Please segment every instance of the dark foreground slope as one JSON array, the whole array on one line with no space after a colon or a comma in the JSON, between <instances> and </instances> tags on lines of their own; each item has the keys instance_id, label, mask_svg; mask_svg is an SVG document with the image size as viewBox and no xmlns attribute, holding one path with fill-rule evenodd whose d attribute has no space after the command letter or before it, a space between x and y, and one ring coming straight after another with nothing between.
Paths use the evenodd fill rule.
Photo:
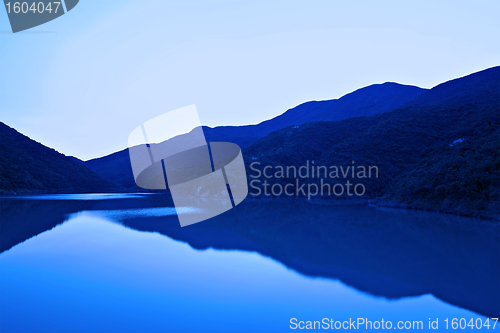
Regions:
<instances>
[{"instance_id":1,"label":"dark foreground slope","mask_svg":"<svg viewBox=\"0 0 500 333\"><path fill-rule=\"evenodd\" d=\"M117 191L118 186L102 176L93 172L84 165L60 153L33 140L1 122L0 123L0 193L35 192L50 192L63 193Z\"/></svg>"},{"instance_id":2,"label":"dark foreground slope","mask_svg":"<svg viewBox=\"0 0 500 333\"><path fill-rule=\"evenodd\" d=\"M236 126L203 127L207 141L233 142L243 148L274 131L279 130L291 125L298 125L313 121L323 120L328 121L339 120L354 117L377 114L389 111L409 101L428 90L417 87L388 82L383 84L375 84L357 90L338 99L322 101L312 101L301 104L272 119L268 120L256 125ZM129 160L128 150L124 149L106 156L86 161L85 165L94 171L130 190L139 190L135 185Z\"/></svg>"},{"instance_id":3,"label":"dark foreground slope","mask_svg":"<svg viewBox=\"0 0 500 333\"><path fill-rule=\"evenodd\" d=\"M294 165L298 167L314 160L316 165L337 166L363 165L379 167L379 178L350 180L365 184L367 196L382 197L385 204L403 204L412 207L486 218L498 218L499 204L500 134L500 66L444 83L419 96L415 104L383 114L349 119L336 122L317 122L288 128L275 132L247 147L244 152L247 164L259 161L261 170L264 165ZM324 179L331 184L345 183L346 179ZM286 178L272 180L283 184L296 181ZM304 182L317 182L317 179L308 179Z\"/></svg>"}]
</instances>

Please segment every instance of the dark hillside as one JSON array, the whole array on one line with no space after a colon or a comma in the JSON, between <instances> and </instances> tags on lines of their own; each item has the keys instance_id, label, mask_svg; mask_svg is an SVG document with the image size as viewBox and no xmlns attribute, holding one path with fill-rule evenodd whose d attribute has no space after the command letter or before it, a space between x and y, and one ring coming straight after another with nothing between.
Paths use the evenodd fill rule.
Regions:
<instances>
[{"instance_id":1,"label":"dark hillside","mask_svg":"<svg viewBox=\"0 0 500 333\"><path fill-rule=\"evenodd\" d=\"M35 192L69 193L82 192L94 192L115 191L119 189L117 185L100 175L95 173L79 162L33 140L1 122L0 123L0 193Z\"/></svg>"},{"instance_id":2,"label":"dark hillside","mask_svg":"<svg viewBox=\"0 0 500 333\"><path fill-rule=\"evenodd\" d=\"M499 200L500 140L500 99L494 93L500 91L499 66L482 72L442 84L419 97L419 105L402 108L386 113L367 117L352 118L334 122L315 122L299 126L294 126L275 132L247 147L244 151L247 165L256 161L263 165L294 165L298 167L312 161L317 165L350 166L354 160L356 165L374 165L379 167L379 178L363 179L362 183L366 185L368 196L384 198L379 201L393 205L407 205L411 207L489 218L498 218ZM273 182L289 183L291 179L278 179ZM332 184L338 183L339 179L327 179ZM450 104L440 104L446 101L454 102ZM456 97L447 98L451 94Z\"/></svg>"}]
</instances>

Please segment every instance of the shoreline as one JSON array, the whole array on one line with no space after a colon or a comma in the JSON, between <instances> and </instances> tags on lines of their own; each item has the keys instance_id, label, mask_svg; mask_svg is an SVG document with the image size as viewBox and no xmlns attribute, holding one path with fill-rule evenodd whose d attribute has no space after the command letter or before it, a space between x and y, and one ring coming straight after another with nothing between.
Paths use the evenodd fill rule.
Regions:
<instances>
[{"instance_id":1,"label":"shoreline","mask_svg":"<svg viewBox=\"0 0 500 333\"><path fill-rule=\"evenodd\" d=\"M352 205L365 204L369 206L399 210L431 212L455 216L484 220L495 222L500 222L500 214L494 217L494 214L486 212L479 212L478 216L472 213L461 213L444 210L423 208L398 202L385 197L367 198L354 198L342 197L340 198L318 197L311 199L304 197L276 197L252 196L248 195L245 200L263 200L267 201L272 200L305 200L311 204L328 205L343 205L347 204ZM152 194L165 195L165 193L149 191L111 191L73 192L59 193L55 191L19 191L21 192L0 193L0 199L19 198L26 196L55 195L75 195L110 194L114 195L121 194Z\"/></svg>"}]
</instances>

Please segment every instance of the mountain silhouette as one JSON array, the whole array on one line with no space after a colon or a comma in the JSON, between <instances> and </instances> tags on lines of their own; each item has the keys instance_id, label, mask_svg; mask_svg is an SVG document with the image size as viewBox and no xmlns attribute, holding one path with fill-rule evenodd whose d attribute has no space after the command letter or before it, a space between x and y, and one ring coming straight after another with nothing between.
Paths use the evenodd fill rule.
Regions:
<instances>
[{"instance_id":1,"label":"mountain silhouette","mask_svg":"<svg viewBox=\"0 0 500 333\"><path fill-rule=\"evenodd\" d=\"M299 125L313 121L324 120L334 121L349 118L384 113L428 91L419 87L388 82L383 84L375 84L357 90L338 99L306 102L295 107L272 119L264 121L256 125L236 126L202 127L207 141L232 142L243 148L273 132L291 125ZM133 178L129 159L128 148L106 156L85 161L85 166L128 189L139 190Z\"/></svg>"},{"instance_id":2,"label":"mountain silhouette","mask_svg":"<svg viewBox=\"0 0 500 333\"><path fill-rule=\"evenodd\" d=\"M442 83L409 101L401 106L420 106L443 105L457 105L471 103L478 105L489 105L499 103L500 99L500 90L498 89L500 82L500 67L496 66L488 69L473 73L469 75Z\"/></svg>"},{"instance_id":3,"label":"mountain silhouette","mask_svg":"<svg viewBox=\"0 0 500 333\"><path fill-rule=\"evenodd\" d=\"M235 126L204 127L205 135L209 141L230 141L236 143L243 148L257 140L273 132L292 125L299 125L314 121L334 121L348 118L378 114L387 112L409 101L427 91L422 88L390 82L380 84L374 84L347 94L338 99L319 101L311 101L303 103L274 118L267 120L255 125Z\"/></svg>"}]
</instances>

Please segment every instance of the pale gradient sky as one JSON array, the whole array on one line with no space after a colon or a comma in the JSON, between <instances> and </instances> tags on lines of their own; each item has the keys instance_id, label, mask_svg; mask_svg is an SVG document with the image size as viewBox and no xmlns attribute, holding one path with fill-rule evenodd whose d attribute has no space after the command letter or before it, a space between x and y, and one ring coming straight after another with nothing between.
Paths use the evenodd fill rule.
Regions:
<instances>
[{"instance_id":1,"label":"pale gradient sky","mask_svg":"<svg viewBox=\"0 0 500 333\"><path fill-rule=\"evenodd\" d=\"M167 111L195 103L202 123L209 126L250 124L271 118L305 101L337 98L362 86L390 81L429 88L442 82L499 64L500 1L399 1L239 1L81 0L72 11L53 21L21 33L12 35L5 10L0 10L0 120L32 138L65 154L87 159L104 155L125 148L129 133L140 124Z\"/></svg>"}]
</instances>

